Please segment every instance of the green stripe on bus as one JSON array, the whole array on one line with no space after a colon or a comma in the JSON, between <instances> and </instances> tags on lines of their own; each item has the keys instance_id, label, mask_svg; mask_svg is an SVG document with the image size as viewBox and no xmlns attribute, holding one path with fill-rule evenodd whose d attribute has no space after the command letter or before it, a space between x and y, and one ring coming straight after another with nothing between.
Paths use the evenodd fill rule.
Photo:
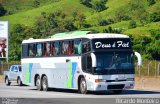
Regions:
<instances>
[{"instance_id":1,"label":"green stripe on bus","mask_svg":"<svg viewBox=\"0 0 160 104\"><path fill-rule=\"evenodd\" d=\"M27 64L26 77L26 83L29 83L29 64Z\"/></svg>"},{"instance_id":2,"label":"green stripe on bus","mask_svg":"<svg viewBox=\"0 0 160 104\"><path fill-rule=\"evenodd\" d=\"M69 62L69 73L67 81L67 88L71 88L72 86L72 62Z\"/></svg>"}]
</instances>

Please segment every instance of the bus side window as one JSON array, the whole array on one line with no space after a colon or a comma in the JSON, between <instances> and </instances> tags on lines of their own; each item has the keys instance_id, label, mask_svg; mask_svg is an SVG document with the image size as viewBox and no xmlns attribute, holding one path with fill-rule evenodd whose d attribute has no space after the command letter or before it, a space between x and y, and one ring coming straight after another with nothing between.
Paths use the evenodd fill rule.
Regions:
<instances>
[{"instance_id":1,"label":"bus side window","mask_svg":"<svg viewBox=\"0 0 160 104\"><path fill-rule=\"evenodd\" d=\"M35 55L35 44L29 44L29 55L30 57L34 57Z\"/></svg>"},{"instance_id":2,"label":"bus side window","mask_svg":"<svg viewBox=\"0 0 160 104\"><path fill-rule=\"evenodd\" d=\"M50 42L47 42L46 45L46 56L51 56L51 46Z\"/></svg>"},{"instance_id":3,"label":"bus side window","mask_svg":"<svg viewBox=\"0 0 160 104\"><path fill-rule=\"evenodd\" d=\"M72 47L71 41L68 41L67 50L67 55L70 56L71 54L71 50L72 52L71 45Z\"/></svg>"},{"instance_id":4,"label":"bus side window","mask_svg":"<svg viewBox=\"0 0 160 104\"><path fill-rule=\"evenodd\" d=\"M52 42L51 47L51 52L52 56L55 56L56 55L56 51L55 46L54 44L56 43Z\"/></svg>"},{"instance_id":5,"label":"bus side window","mask_svg":"<svg viewBox=\"0 0 160 104\"><path fill-rule=\"evenodd\" d=\"M43 47L42 49L42 43L37 43L36 46L36 50L37 48L36 52L36 56L42 56L42 51Z\"/></svg>"},{"instance_id":6,"label":"bus side window","mask_svg":"<svg viewBox=\"0 0 160 104\"><path fill-rule=\"evenodd\" d=\"M56 41L58 42L54 42L55 52L54 56L55 54L55 56L60 55L60 42Z\"/></svg>"},{"instance_id":7,"label":"bus side window","mask_svg":"<svg viewBox=\"0 0 160 104\"><path fill-rule=\"evenodd\" d=\"M81 40L77 39L75 40L74 41L75 54L81 54L81 48L82 44Z\"/></svg>"},{"instance_id":8,"label":"bus side window","mask_svg":"<svg viewBox=\"0 0 160 104\"><path fill-rule=\"evenodd\" d=\"M70 46L71 52L71 54L74 55L75 53L74 41L72 39L70 44L71 48Z\"/></svg>"},{"instance_id":9,"label":"bus side window","mask_svg":"<svg viewBox=\"0 0 160 104\"><path fill-rule=\"evenodd\" d=\"M22 47L22 58L24 58L28 57L29 53L28 55L28 44L23 44Z\"/></svg>"},{"instance_id":10,"label":"bus side window","mask_svg":"<svg viewBox=\"0 0 160 104\"><path fill-rule=\"evenodd\" d=\"M51 56L51 48L50 50L51 47L50 42L46 42L45 44L44 42L44 56Z\"/></svg>"},{"instance_id":11,"label":"bus side window","mask_svg":"<svg viewBox=\"0 0 160 104\"><path fill-rule=\"evenodd\" d=\"M82 46L82 52L85 53L90 51L91 49L90 50L91 46L90 48L90 42L88 41L89 42L84 42Z\"/></svg>"}]
</instances>

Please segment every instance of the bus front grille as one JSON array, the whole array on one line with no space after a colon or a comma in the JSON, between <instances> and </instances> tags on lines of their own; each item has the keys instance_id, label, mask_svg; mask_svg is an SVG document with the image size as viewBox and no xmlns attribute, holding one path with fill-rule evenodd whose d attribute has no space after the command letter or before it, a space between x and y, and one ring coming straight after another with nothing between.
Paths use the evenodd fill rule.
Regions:
<instances>
[{"instance_id":1,"label":"bus front grille","mask_svg":"<svg viewBox=\"0 0 160 104\"><path fill-rule=\"evenodd\" d=\"M125 85L123 84L120 84L116 85L108 85L107 89L123 89Z\"/></svg>"}]
</instances>

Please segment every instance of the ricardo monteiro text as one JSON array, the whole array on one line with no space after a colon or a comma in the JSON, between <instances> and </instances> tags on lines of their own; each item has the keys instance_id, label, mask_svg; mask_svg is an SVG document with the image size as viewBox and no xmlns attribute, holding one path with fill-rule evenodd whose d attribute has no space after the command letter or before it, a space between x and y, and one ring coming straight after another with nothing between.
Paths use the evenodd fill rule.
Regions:
<instances>
[{"instance_id":1,"label":"ricardo monteiro text","mask_svg":"<svg viewBox=\"0 0 160 104\"><path fill-rule=\"evenodd\" d=\"M160 99L156 98L117 98L116 101L117 104L159 104L160 103Z\"/></svg>"}]
</instances>

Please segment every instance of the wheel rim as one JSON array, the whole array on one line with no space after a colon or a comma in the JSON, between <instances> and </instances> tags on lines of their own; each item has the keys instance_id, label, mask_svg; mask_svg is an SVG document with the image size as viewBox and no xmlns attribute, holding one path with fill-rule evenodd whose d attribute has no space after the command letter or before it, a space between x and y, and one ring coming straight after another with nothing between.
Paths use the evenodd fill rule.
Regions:
<instances>
[{"instance_id":1,"label":"wheel rim","mask_svg":"<svg viewBox=\"0 0 160 104\"><path fill-rule=\"evenodd\" d=\"M10 83L9 82L7 77L6 80L6 84Z\"/></svg>"},{"instance_id":2,"label":"wheel rim","mask_svg":"<svg viewBox=\"0 0 160 104\"><path fill-rule=\"evenodd\" d=\"M81 82L81 87L80 85L81 91L81 93L85 93L86 91L86 83L83 79Z\"/></svg>"},{"instance_id":3,"label":"wheel rim","mask_svg":"<svg viewBox=\"0 0 160 104\"><path fill-rule=\"evenodd\" d=\"M20 86L20 79L18 79L18 83Z\"/></svg>"},{"instance_id":4,"label":"wheel rim","mask_svg":"<svg viewBox=\"0 0 160 104\"><path fill-rule=\"evenodd\" d=\"M43 87L43 90L46 90L47 88L47 82L45 78L43 81L43 85L42 83Z\"/></svg>"},{"instance_id":5,"label":"wheel rim","mask_svg":"<svg viewBox=\"0 0 160 104\"><path fill-rule=\"evenodd\" d=\"M40 79L38 77L36 83L37 89L40 89Z\"/></svg>"}]
</instances>

